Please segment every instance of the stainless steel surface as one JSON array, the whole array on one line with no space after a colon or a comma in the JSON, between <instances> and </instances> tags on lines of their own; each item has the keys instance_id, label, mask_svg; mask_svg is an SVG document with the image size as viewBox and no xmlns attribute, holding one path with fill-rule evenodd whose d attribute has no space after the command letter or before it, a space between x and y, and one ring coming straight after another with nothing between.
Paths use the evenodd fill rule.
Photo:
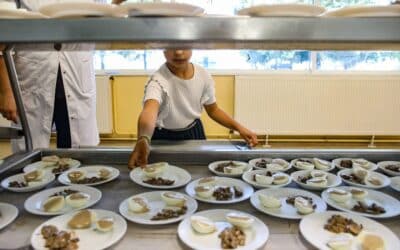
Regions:
<instances>
[{"instance_id":1,"label":"stainless steel surface","mask_svg":"<svg viewBox=\"0 0 400 250\"><path fill-rule=\"evenodd\" d=\"M21 128L13 127L0 127L0 139L11 139L20 138L22 135L23 137L23 132Z\"/></svg>"},{"instance_id":2,"label":"stainless steel surface","mask_svg":"<svg viewBox=\"0 0 400 250\"><path fill-rule=\"evenodd\" d=\"M13 58L12 53L13 46L7 48L5 52L5 61L8 72L10 82L18 112L19 121L22 127L25 140L25 150L29 152L33 150L32 138L31 135L26 115L21 94L20 88Z\"/></svg>"},{"instance_id":3,"label":"stainless steel surface","mask_svg":"<svg viewBox=\"0 0 400 250\"><path fill-rule=\"evenodd\" d=\"M311 50L332 49L351 49L355 50L366 49L400 49L400 35L398 28L400 24L400 18L396 17L378 18L318 18L296 17L236 17L232 18L210 17L205 18L193 17L143 17L141 18L109 18L18 20L0 20L0 28L2 32L0 43L13 44L35 44L42 43L65 42L96 42L99 48L106 49L161 48L178 46L208 49L232 48L237 49L307 49ZM47 49L51 49L52 45L48 44ZM33 46L27 46L30 50Z\"/></svg>"},{"instance_id":4,"label":"stainless steel surface","mask_svg":"<svg viewBox=\"0 0 400 250\"><path fill-rule=\"evenodd\" d=\"M13 172L21 170L22 167L30 163L35 161L40 160L42 152L39 150L33 150L35 151L25 152L21 152L13 154L3 159L4 161L0 166L0 179L2 178L2 174Z\"/></svg>"},{"instance_id":5,"label":"stainless steel surface","mask_svg":"<svg viewBox=\"0 0 400 250\"><path fill-rule=\"evenodd\" d=\"M271 233L270 238L264 249L311 249L311 246L305 242L298 230L298 221L280 219L268 216L255 210L250 204L248 200L235 204L225 205L221 206L203 203L199 202L199 211L210 209L236 209L248 212L258 217L268 225ZM111 248L118 250L134 249L156 249L163 245L162 249L187 249L179 240L176 234L178 224L174 224L162 226L143 226L129 222L127 233L120 243ZM32 193L13 193L3 190L0 193L0 202L9 202L19 207L20 214L17 220L5 229L0 232L0 249L9 249L23 247L29 245L31 232L39 225L50 217L45 217L28 214L23 207L24 202ZM118 179L110 183L99 186L98 187L103 193L103 197L101 201L92 208L96 208L107 209L118 213L118 205L125 199L132 195L153 190L139 186L129 179L129 172L126 165L113 165L121 170L121 174ZM86 150L62 151L58 150L54 151L48 150L43 154L67 154L75 157L80 160L85 164L89 163L94 164L104 164L104 160L108 158L118 162L118 156L127 155L130 151L112 150L92 150L91 159L87 158ZM193 179L211 175L205 164L201 165L191 164L181 164L181 160L177 158L170 158L169 156L162 159L186 169L191 173ZM400 236L400 217L388 219L379 221L390 228L396 235ZM382 191L400 199L400 193L394 191L389 188L387 188ZM32 160L38 159L38 155L31 155ZM192 158L203 158L191 153ZM54 183L50 186L59 186L59 183ZM176 190L184 193L184 188ZM362 156L368 156L369 154L363 152ZM290 156L289 151L287 151L285 156ZM293 182L290 186L297 187ZM211 160L207 158L203 162ZM119 155L115 153L119 151ZM23 163L19 168L22 168Z\"/></svg>"}]
</instances>

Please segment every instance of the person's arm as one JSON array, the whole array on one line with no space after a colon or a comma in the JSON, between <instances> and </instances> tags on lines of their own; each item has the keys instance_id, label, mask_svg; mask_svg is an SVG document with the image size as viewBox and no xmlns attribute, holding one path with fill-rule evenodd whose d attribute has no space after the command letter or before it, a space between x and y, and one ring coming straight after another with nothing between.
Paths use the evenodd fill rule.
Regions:
<instances>
[{"instance_id":1,"label":"person's arm","mask_svg":"<svg viewBox=\"0 0 400 250\"><path fill-rule=\"evenodd\" d=\"M237 131L244 140L252 147L258 144L257 135L253 132L246 128L236 121L231 117L224 111L218 107L217 103L212 103L214 104L204 105L206 111L210 118L212 119L223 126L230 129Z\"/></svg>"},{"instance_id":2,"label":"person's arm","mask_svg":"<svg viewBox=\"0 0 400 250\"><path fill-rule=\"evenodd\" d=\"M0 114L4 116L7 119L16 123L17 123L17 111L15 102L14 98L9 79L8 73L3 56L1 54L0 57Z\"/></svg>"},{"instance_id":3,"label":"person's arm","mask_svg":"<svg viewBox=\"0 0 400 250\"><path fill-rule=\"evenodd\" d=\"M128 164L128 168L133 168L137 166L141 166L141 167L146 165L148 161L148 157L150 153L150 138L152 137L156 124L157 117L160 105L158 101L152 99L148 99L150 100L145 101L143 109L139 116L138 123L138 139L134 149L130 156Z\"/></svg>"}]
</instances>

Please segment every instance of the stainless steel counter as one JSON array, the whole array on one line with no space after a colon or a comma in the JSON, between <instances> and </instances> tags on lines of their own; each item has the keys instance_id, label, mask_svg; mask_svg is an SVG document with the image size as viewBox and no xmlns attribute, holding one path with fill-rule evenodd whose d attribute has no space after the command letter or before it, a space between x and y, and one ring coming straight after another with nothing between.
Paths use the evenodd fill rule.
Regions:
<instances>
[{"instance_id":1,"label":"stainless steel counter","mask_svg":"<svg viewBox=\"0 0 400 250\"><path fill-rule=\"evenodd\" d=\"M215 145L214 150L218 148L222 151L202 152L194 150L205 145L197 145L190 143L177 146L174 150L184 150L180 152L173 152L168 150L161 145L155 149L151 160L165 160L188 170L191 174L193 179L211 175L207 168L207 163L217 159L239 159L246 160L255 156L279 156L288 159L304 156L318 155L330 159L340 156L353 156L364 157L371 160L394 159L399 159L400 153L396 150L357 150L326 150L283 150L251 151L240 151L233 145L226 143ZM17 171L27 162L38 160L41 154L52 154L67 155L79 159L85 164L105 163L114 165L122 171L120 176L117 180L97 187L104 193L101 201L93 207L111 210L117 212L119 203L131 195L151 191L134 183L129 179L128 170L125 164L114 164L126 161L131 149L87 149L85 150L51 150L39 151L26 158L2 175L3 177ZM199 202L199 211L209 209L224 208L241 210L255 215L267 224L271 233L269 240L264 249L311 249L310 245L303 239L298 230L298 221L275 218L256 211L250 204L248 200L237 204L225 205L214 205ZM166 250L185 249L184 245L180 242L176 234L178 223L164 226L144 226L129 222L127 234L119 243L112 248L117 250L134 249L157 249L161 246ZM48 218L29 214L23 209L23 203L32 193L13 193L3 190L0 193L0 202L9 202L18 206L20 214L16 221L0 232L0 249L10 249L23 247L29 245L30 235L34 229ZM400 237L400 217L378 220L387 226ZM400 193L385 187L384 192L400 200ZM204 164L182 163L187 160L194 162L202 162ZM184 188L176 190L184 193ZM61 184L55 183L51 186L57 186ZM292 182L291 187L297 187Z\"/></svg>"}]
</instances>

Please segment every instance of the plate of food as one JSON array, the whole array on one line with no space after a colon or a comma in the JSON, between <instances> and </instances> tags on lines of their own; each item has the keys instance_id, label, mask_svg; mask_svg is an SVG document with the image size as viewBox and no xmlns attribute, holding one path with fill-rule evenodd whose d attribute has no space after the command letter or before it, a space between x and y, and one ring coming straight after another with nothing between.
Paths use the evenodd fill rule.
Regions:
<instances>
[{"instance_id":1,"label":"plate of food","mask_svg":"<svg viewBox=\"0 0 400 250\"><path fill-rule=\"evenodd\" d=\"M385 6L349 6L335 10L329 11L324 13L322 17L399 17L400 15L400 6L398 5L389 5Z\"/></svg>"},{"instance_id":2,"label":"plate of food","mask_svg":"<svg viewBox=\"0 0 400 250\"><path fill-rule=\"evenodd\" d=\"M130 176L131 180L139 185L146 187L158 189L171 189L181 187L187 184L191 179L191 175L185 170L181 168L174 166L170 165L165 162L160 162L158 163L150 164L143 168L135 168L130 172Z\"/></svg>"},{"instance_id":3,"label":"plate of food","mask_svg":"<svg viewBox=\"0 0 400 250\"><path fill-rule=\"evenodd\" d=\"M237 12L238 15L255 16L318 16L325 12L325 8L316 5L306 4L265 4L263 5L257 5L242 9Z\"/></svg>"},{"instance_id":4,"label":"plate of food","mask_svg":"<svg viewBox=\"0 0 400 250\"><path fill-rule=\"evenodd\" d=\"M380 223L362 216L342 212L332 211L326 211L326 212L310 214L302 219L299 226L300 232L308 242L316 248L321 250L342 249L354 250L363 249L382 249L391 250L400 249L400 239L389 229Z\"/></svg>"},{"instance_id":5,"label":"plate of food","mask_svg":"<svg viewBox=\"0 0 400 250\"><path fill-rule=\"evenodd\" d=\"M31 236L31 244L33 248L38 250L53 249L61 249L58 244L62 244L65 249L94 250L106 249L118 242L125 234L127 229L127 223L122 217L114 212L106 210L94 209L89 210L85 209L69 213L52 218L43 223L35 229Z\"/></svg>"},{"instance_id":6,"label":"plate of food","mask_svg":"<svg viewBox=\"0 0 400 250\"><path fill-rule=\"evenodd\" d=\"M355 166L361 167L365 169L366 170L373 171L377 169L378 167L376 164L365 159L359 158L337 158L339 159L334 159L333 162L334 166L341 170L346 169L351 169Z\"/></svg>"},{"instance_id":7,"label":"plate of food","mask_svg":"<svg viewBox=\"0 0 400 250\"><path fill-rule=\"evenodd\" d=\"M330 162L322 159L316 158L300 158L296 159L293 159L290 164L292 166L298 170L315 170L313 169L324 171L330 171L334 169L336 167Z\"/></svg>"},{"instance_id":8,"label":"plate of food","mask_svg":"<svg viewBox=\"0 0 400 250\"><path fill-rule=\"evenodd\" d=\"M236 203L248 199L254 191L253 187L246 183L240 180L232 178L224 177L203 177L205 178L198 179L191 182L186 186L186 193L197 200L209 203L216 204L223 204Z\"/></svg>"},{"instance_id":9,"label":"plate of food","mask_svg":"<svg viewBox=\"0 0 400 250\"><path fill-rule=\"evenodd\" d=\"M18 214L19 213L18 208L11 204L0 202L0 230L1 230L11 223L17 218Z\"/></svg>"},{"instance_id":10,"label":"plate of food","mask_svg":"<svg viewBox=\"0 0 400 250\"><path fill-rule=\"evenodd\" d=\"M301 187L305 189L314 190L323 190L327 188L339 186L342 183L341 178L334 174L327 172L319 170L301 170L299 171L293 172L291 175L292 179Z\"/></svg>"},{"instance_id":11,"label":"plate of food","mask_svg":"<svg viewBox=\"0 0 400 250\"><path fill-rule=\"evenodd\" d=\"M249 164L245 162L237 161L217 161L209 164L208 167L210 171L219 176L230 177L241 177L244 172L252 170L252 166Z\"/></svg>"},{"instance_id":12,"label":"plate of food","mask_svg":"<svg viewBox=\"0 0 400 250\"><path fill-rule=\"evenodd\" d=\"M61 157L60 157L56 155L49 155L51 156L46 156L42 157L41 161L38 161L30 164L24 167L23 171L26 172L30 172L36 170L40 170L49 171L53 173L54 174L60 174L68 170L79 167L81 165L80 161L71 158Z\"/></svg>"},{"instance_id":13,"label":"plate of food","mask_svg":"<svg viewBox=\"0 0 400 250\"><path fill-rule=\"evenodd\" d=\"M374 189L379 189L387 186L390 185L390 178L382 174L373 171L369 171L359 167L356 166L352 169L344 169L338 172L337 174L342 180L344 182L347 184L354 186L369 188Z\"/></svg>"},{"instance_id":14,"label":"plate of food","mask_svg":"<svg viewBox=\"0 0 400 250\"><path fill-rule=\"evenodd\" d=\"M400 176L396 176L398 177L393 177L391 178L391 182L390 187L398 192L400 192Z\"/></svg>"},{"instance_id":15,"label":"plate of food","mask_svg":"<svg viewBox=\"0 0 400 250\"><path fill-rule=\"evenodd\" d=\"M171 224L180 221L195 212L198 206L196 200L195 200L187 195L177 192L167 191L155 191L151 192L147 192L132 196L124 200L119 207L119 212L128 220L140 224L152 225Z\"/></svg>"},{"instance_id":16,"label":"plate of food","mask_svg":"<svg viewBox=\"0 0 400 250\"><path fill-rule=\"evenodd\" d=\"M36 170L26 173L22 173L11 176L5 179L1 182L1 186L6 189L15 192L29 192L42 189L43 188L55 180L55 175L50 172L46 172L42 170Z\"/></svg>"},{"instance_id":17,"label":"plate of food","mask_svg":"<svg viewBox=\"0 0 400 250\"><path fill-rule=\"evenodd\" d=\"M94 165L92 166L88 166L77 169L72 169L61 174L58 178L59 182L65 185L77 185L77 184L81 185L94 186L103 184L112 181L118 177L121 172L117 169L109 166L99 165Z\"/></svg>"},{"instance_id":18,"label":"plate of food","mask_svg":"<svg viewBox=\"0 0 400 250\"><path fill-rule=\"evenodd\" d=\"M392 176L400 176L400 162L398 161L382 161L377 164L378 168L382 170L385 174Z\"/></svg>"},{"instance_id":19,"label":"plate of food","mask_svg":"<svg viewBox=\"0 0 400 250\"><path fill-rule=\"evenodd\" d=\"M290 176L288 174L281 172L273 172L263 169L265 170L255 170L249 171L244 173L242 177L244 181L256 188L277 188L286 186L290 184L292 180Z\"/></svg>"},{"instance_id":20,"label":"plate of food","mask_svg":"<svg viewBox=\"0 0 400 250\"><path fill-rule=\"evenodd\" d=\"M114 16L114 6L110 4L92 2L84 1L68 1L66 2L60 2L45 4L39 7L39 12L44 15L53 18L66 18L87 17L105 17L110 16L108 17Z\"/></svg>"},{"instance_id":21,"label":"plate of food","mask_svg":"<svg viewBox=\"0 0 400 250\"><path fill-rule=\"evenodd\" d=\"M310 192L303 190L292 188L278 188L276 189L263 189L256 192L251 196L250 201L253 207L254 207L261 212L276 217L290 219L301 219L306 215L312 213L317 213L325 211L327 207L326 203L318 196Z\"/></svg>"},{"instance_id":22,"label":"plate of food","mask_svg":"<svg viewBox=\"0 0 400 250\"><path fill-rule=\"evenodd\" d=\"M368 217L379 218L387 218L396 216L400 214L400 201L384 193L378 191L367 189L352 187L344 186L342 187L331 188L322 192L321 196L330 206L343 211L357 214Z\"/></svg>"},{"instance_id":23,"label":"plate of food","mask_svg":"<svg viewBox=\"0 0 400 250\"><path fill-rule=\"evenodd\" d=\"M263 222L253 215L240 211L224 209L213 209L199 212L185 219L179 224L178 231L178 236L182 241L184 243L192 249L212 250L219 249L246 249L250 250L257 249L261 249L266 243L269 237L269 229Z\"/></svg>"},{"instance_id":24,"label":"plate of food","mask_svg":"<svg viewBox=\"0 0 400 250\"><path fill-rule=\"evenodd\" d=\"M81 185L73 185L68 187L64 186L47 189L33 195L26 200L24 204L25 209L30 213L38 215L50 216L63 214L68 213L73 211L90 207L97 203L101 199L102 195L101 191L95 188Z\"/></svg>"},{"instance_id":25,"label":"plate of food","mask_svg":"<svg viewBox=\"0 0 400 250\"><path fill-rule=\"evenodd\" d=\"M278 172L284 172L290 169L290 164L286 160L278 158L274 159L270 158L257 158L249 161L249 164L256 169L260 169L263 170L265 169L274 172L280 171Z\"/></svg>"},{"instance_id":26,"label":"plate of food","mask_svg":"<svg viewBox=\"0 0 400 250\"><path fill-rule=\"evenodd\" d=\"M198 6L182 3L169 3L165 2L165 3L161 2L157 3L137 3L127 2L119 5L120 12L131 17L148 16L200 16L204 15L204 9Z\"/></svg>"}]
</instances>

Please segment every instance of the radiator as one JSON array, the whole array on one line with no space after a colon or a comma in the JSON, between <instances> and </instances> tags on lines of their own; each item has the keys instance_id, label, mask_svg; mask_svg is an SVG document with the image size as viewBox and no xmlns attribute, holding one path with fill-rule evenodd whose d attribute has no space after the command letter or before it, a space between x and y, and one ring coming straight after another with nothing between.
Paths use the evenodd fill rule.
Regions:
<instances>
[{"instance_id":1,"label":"radiator","mask_svg":"<svg viewBox=\"0 0 400 250\"><path fill-rule=\"evenodd\" d=\"M235 99L234 116L237 120L258 133L266 133L273 135L400 135L400 75L310 75L273 75L251 76L235 76Z\"/></svg>"},{"instance_id":2,"label":"radiator","mask_svg":"<svg viewBox=\"0 0 400 250\"><path fill-rule=\"evenodd\" d=\"M108 76L96 76L97 92L97 121L99 133L104 134L109 134L113 132L112 105L112 95L110 82Z\"/></svg>"}]
</instances>

